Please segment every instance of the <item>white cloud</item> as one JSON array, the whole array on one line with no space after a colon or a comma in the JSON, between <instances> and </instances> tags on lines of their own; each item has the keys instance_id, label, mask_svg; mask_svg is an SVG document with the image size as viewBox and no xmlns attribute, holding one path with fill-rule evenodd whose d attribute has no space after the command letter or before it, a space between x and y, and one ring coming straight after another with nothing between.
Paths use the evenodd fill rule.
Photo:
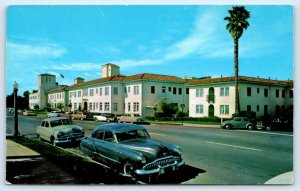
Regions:
<instances>
[{"instance_id":1,"label":"white cloud","mask_svg":"<svg viewBox=\"0 0 300 191\"><path fill-rule=\"evenodd\" d=\"M100 63L96 63L85 62L81 63L74 63L56 64L54 66L54 64L46 66L44 66L44 69L52 69L56 70L71 71L85 71L94 70L98 70L100 69L102 64Z\"/></svg>"},{"instance_id":2,"label":"white cloud","mask_svg":"<svg viewBox=\"0 0 300 191\"><path fill-rule=\"evenodd\" d=\"M159 59L147 59L135 60L131 59L127 59L125 60L113 61L113 63L117 63L117 66L118 64L121 68L132 67L139 66L154 65L158 65L163 63L163 61Z\"/></svg>"},{"instance_id":3,"label":"white cloud","mask_svg":"<svg viewBox=\"0 0 300 191\"><path fill-rule=\"evenodd\" d=\"M18 60L43 58L57 58L62 56L67 53L66 49L60 45L52 43L32 44L26 44L11 42L7 42L6 46L8 59Z\"/></svg>"}]
</instances>

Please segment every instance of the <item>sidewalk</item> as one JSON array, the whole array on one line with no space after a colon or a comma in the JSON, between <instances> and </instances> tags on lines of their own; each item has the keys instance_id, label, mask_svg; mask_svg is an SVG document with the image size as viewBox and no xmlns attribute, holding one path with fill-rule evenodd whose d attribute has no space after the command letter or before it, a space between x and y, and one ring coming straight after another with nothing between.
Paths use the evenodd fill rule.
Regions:
<instances>
[{"instance_id":1,"label":"sidewalk","mask_svg":"<svg viewBox=\"0 0 300 191\"><path fill-rule=\"evenodd\" d=\"M183 123L180 122L176 123L160 122L154 122L156 123L151 123L151 125L158 126L162 126L167 125L165 126L170 126L174 125L172 126L184 127L188 127L203 128L220 128L220 125L203 124L199 124Z\"/></svg>"},{"instance_id":2,"label":"sidewalk","mask_svg":"<svg viewBox=\"0 0 300 191\"><path fill-rule=\"evenodd\" d=\"M40 156L40 154L28 148L13 141L7 139L6 142L6 158L9 159L27 158L38 157Z\"/></svg>"}]
</instances>

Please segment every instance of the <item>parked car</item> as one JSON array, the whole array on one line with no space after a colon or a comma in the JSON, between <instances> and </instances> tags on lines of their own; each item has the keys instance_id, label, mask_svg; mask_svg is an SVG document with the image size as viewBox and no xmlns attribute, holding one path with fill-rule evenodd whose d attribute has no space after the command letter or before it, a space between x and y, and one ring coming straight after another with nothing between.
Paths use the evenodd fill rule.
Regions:
<instances>
[{"instance_id":1,"label":"parked car","mask_svg":"<svg viewBox=\"0 0 300 191\"><path fill-rule=\"evenodd\" d=\"M181 158L182 153L179 147L175 145L165 143L151 139L148 133L144 127L140 125L130 124L107 124L105 125L100 125L93 130L90 137L87 137L81 141L80 146L81 151L92 159L108 166L128 176L149 175L159 175L167 173L167 172L172 173L171 171L177 171L179 166L183 166L186 162Z\"/></svg>"},{"instance_id":2,"label":"parked car","mask_svg":"<svg viewBox=\"0 0 300 191\"><path fill-rule=\"evenodd\" d=\"M54 117L59 117L60 114L64 114L63 113L62 111L53 111L47 114L48 119L49 118Z\"/></svg>"},{"instance_id":3,"label":"parked car","mask_svg":"<svg viewBox=\"0 0 300 191\"><path fill-rule=\"evenodd\" d=\"M233 119L225 121L221 124L221 128L227 129L238 128L242 128L246 129L253 130L256 128L255 122L246 117L234 117Z\"/></svg>"},{"instance_id":4,"label":"parked car","mask_svg":"<svg viewBox=\"0 0 300 191\"><path fill-rule=\"evenodd\" d=\"M92 116L94 117L94 121L99 121L112 122L116 122L117 120L117 116L115 114L107 113L101 113L97 115Z\"/></svg>"},{"instance_id":5,"label":"parked car","mask_svg":"<svg viewBox=\"0 0 300 191\"><path fill-rule=\"evenodd\" d=\"M272 120L258 121L257 124L257 129L269 131L273 130L284 131L293 131L293 121L290 119L276 118Z\"/></svg>"},{"instance_id":6,"label":"parked car","mask_svg":"<svg viewBox=\"0 0 300 191\"><path fill-rule=\"evenodd\" d=\"M71 119L63 117L54 117L50 118L47 118L42 121L41 125L37 127L36 131L39 138L39 139L47 141L51 143L52 144L57 145L71 143L79 143L84 137L85 130L83 128L78 126L74 124L73 123Z\"/></svg>"},{"instance_id":7,"label":"parked car","mask_svg":"<svg viewBox=\"0 0 300 191\"><path fill-rule=\"evenodd\" d=\"M139 115L137 114L127 114L123 115L117 118L118 123L129 123L138 124L149 125L150 123L145 121L145 119Z\"/></svg>"},{"instance_id":8,"label":"parked car","mask_svg":"<svg viewBox=\"0 0 300 191\"><path fill-rule=\"evenodd\" d=\"M27 110L22 112L22 116L38 116L36 114L31 111Z\"/></svg>"},{"instance_id":9,"label":"parked car","mask_svg":"<svg viewBox=\"0 0 300 191\"><path fill-rule=\"evenodd\" d=\"M71 119L75 119L80 120L86 119L86 116L83 112L79 111L75 111L71 113Z\"/></svg>"}]
</instances>

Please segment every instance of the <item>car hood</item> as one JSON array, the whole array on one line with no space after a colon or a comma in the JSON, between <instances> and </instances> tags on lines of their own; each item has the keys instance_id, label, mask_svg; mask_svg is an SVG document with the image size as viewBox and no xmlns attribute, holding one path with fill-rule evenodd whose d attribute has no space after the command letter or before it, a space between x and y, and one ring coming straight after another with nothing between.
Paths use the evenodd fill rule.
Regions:
<instances>
[{"instance_id":1,"label":"car hood","mask_svg":"<svg viewBox=\"0 0 300 191\"><path fill-rule=\"evenodd\" d=\"M77 133L82 133L82 128L78 126L74 125L63 125L55 127L53 129L58 132L61 132L66 135L66 134Z\"/></svg>"},{"instance_id":2,"label":"car hood","mask_svg":"<svg viewBox=\"0 0 300 191\"><path fill-rule=\"evenodd\" d=\"M158 158L170 155L170 151L168 147L162 143L161 142L150 139L141 138L139 139L133 139L121 142L120 143L121 146L138 152L142 154L146 157L147 160L154 160Z\"/></svg>"}]
</instances>

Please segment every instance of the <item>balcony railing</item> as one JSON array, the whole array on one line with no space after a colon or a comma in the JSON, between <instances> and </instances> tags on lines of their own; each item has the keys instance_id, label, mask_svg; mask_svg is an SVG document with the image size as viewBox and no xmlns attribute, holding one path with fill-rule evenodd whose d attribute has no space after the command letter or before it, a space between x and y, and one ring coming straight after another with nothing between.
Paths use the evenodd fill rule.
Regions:
<instances>
[{"instance_id":1,"label":"balcony railing","mask_svg":"<svg viewBox=\"0 0 300 191\"><path fill-rule=\"evenodd\" d=\"M215 101L215 95L207 95L206 99L207 97L207 102L212 103L216 102Z\"/></svg>"}]
</instances>

